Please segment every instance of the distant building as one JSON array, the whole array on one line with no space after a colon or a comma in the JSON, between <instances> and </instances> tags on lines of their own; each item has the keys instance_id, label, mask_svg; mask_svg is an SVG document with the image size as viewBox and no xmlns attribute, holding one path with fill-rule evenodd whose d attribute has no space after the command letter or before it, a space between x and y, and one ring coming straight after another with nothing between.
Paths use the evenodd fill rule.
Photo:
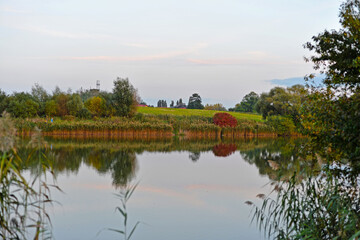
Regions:
<instances>
[{"instance_id":1,"label":"distant building","mask_svg":"<svg viewBox=\"0 0 360 240\"><path fill-rule=\"evenodd\" d=\"M96 83L96 88L94 89L90 88L90 93L96 94L100 92L100 80L97 80Z\"/></svg>"}]
</instances>

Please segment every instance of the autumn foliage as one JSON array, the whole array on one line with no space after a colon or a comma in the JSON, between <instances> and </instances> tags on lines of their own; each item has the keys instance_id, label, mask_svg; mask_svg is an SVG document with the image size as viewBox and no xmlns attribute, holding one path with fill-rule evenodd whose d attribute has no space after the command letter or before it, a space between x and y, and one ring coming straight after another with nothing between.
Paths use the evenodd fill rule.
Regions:
<instances>
[{"instance_id":1,"label":"autumn foliage","mask_svg":"<svg viewBox=\"0 0 360 240\"><path fill-rule=\"evenodd\" d=\"M213 123L221 127L235 127L237 126L237 122L236 118L231 115L227 113L216 113L213 118Z\"/></svg>"}]
</instances>

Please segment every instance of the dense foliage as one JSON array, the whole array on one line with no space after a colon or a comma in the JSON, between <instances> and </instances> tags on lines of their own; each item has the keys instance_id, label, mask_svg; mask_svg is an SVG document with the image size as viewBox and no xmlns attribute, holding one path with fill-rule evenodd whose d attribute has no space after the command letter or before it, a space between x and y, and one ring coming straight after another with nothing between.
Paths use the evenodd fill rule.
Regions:
<instances>
[{"instance_id":1,"label":"dense foliage","mask_svg":"<svg viewBox=\"0 0 360 240\"><path fill-rule=\"evenodd\" d=\"M325 78L321 86L311 82L313 75L308 76L308 92L299 110L299 124L301 131L309 137L308 144L301 146L302 150L301 158L307 162L320 163L322 167L319 176L306 178L300 180L295 177L302 173L301 169L297 170L290 180L276 182L274 189L278 194L275 199L260 193L258 197L264 200L260 207L254 207L256 219L259 227L267 231L272 238L285 239L360 239L360 170L359 166L360 154L360 37L360 0L347 0L340 8L340 21L342 28L339 30L325 31L312 38L313 42L305 43L305 47L316 54L308 59L314 63L316 69L325 74ZM252 201L246 203L253 205Z\"/></svg>"},{"instance_id":2,"label":"dense foliage","mask_svg":"<svg viewBox=\"0 0 360 240\"><path fill-rule=\"evenodd\" d=\"M222 111L226 111L226 108L220 103L216 103L218 104L206 104L204 108L206 110L211 110Z\"/></svg>"},{"instance_id":3,"label":"dense foliage","mask_svg":"<svg viewBox=\"0 0 360 240\"><path fill-rule=\"evenodd\" d=\"M294 119L298 119L299 115L300 106L304 101L307 94L307 91L304 86L300 85L295 85L287 88L277 87L270 90L269 93L262 93L257 103L256 108L257 111L262 114L263 118L265 119L269 116L275 115L288 116Z\"/></svg>"},{"instance_id":4,"label":"dense foliage","mask_svg":"<svg viewBox=\"0 0 360 240\"><path fill-rule=\"evenodd\" d=\"M190 109L204 109L204 105L203 107L202 102L200 95L198 93L194 93L193 95L189 97L189 100L187 108Z\"/></svg>"},{"instance_id":5,"label":"dense foliage","mask_svg":"<svg viewBox=\"0 0 360 240\"><path fill-rule=\"evenodd\" d=\"M122 79L118 77L114 82L113 97L113 105L117 116L128 116L126 117L133 116L136 112L136 108L140 100L137 94L137 90L133 87L127 78L126 79Z\"/></svg>"},{"instance_id":6,"label":"dense foliage","mask_svg":"<svg viewBox=\"0 0 360 240\"><path fill-rule=\"evenodd\" d=\"M0 89L0 109L1 113L5 111L9 112L13 117L20 118L47 117L59 117L64 118L68 116L83 118L100 117L123 116L129 117L135 114L137 105L140 100L135 89L130 83L128 79L117 78L114 82L114 88L112 93L93 89L85 91L78 91L77 93L63 92L60 88L56 87L52 94L47 93L44 88L37 84L32 87L31 93L20 92L8 95Z\"/></svg>"},{"instance_id":7,"label":"dense foliage","mask_svg":"<svg viewBox=\"0 0 360 240\"><path fill-rule=\"evenodd\" d=\"M309 60L313 62L316 69L320 69L325 75L324 86L309 86L312 94L307 97L302 109L302 122L304 133L312 137L314 145L321 149L330 148L342 155L343 158L360 161L360 56L360 1L356 0L350 0L342 4L340 14L340 21L342 28L339 30L325 31L313 37L313 42L309 42L304 46L315 53ZM313 76L309 75L309 83Z\"/></svg>"},{"instance_id":8,"label":"dense foliage","mask_svg":"<svg viewBox=\"0 0 360 240\"><path fill-rule=\"evenodd\" d=\"M246 95L245 95L240 103L235 105L234 111L241 112L255 112L256 108L255 107L259 99L259 95L253 91Z\"/></svg>"}]
</instances>

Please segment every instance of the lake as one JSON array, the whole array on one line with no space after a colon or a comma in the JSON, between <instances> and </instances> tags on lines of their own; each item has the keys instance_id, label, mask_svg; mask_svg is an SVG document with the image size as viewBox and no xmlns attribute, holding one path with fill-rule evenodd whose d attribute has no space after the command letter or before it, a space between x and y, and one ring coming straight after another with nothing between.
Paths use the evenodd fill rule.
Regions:
<instances>
[{"instance_id":1,"label":"lake","mask_svg":"<svg viewBox=\"0 0 360 240\"><path fill-rule=\"evenodd\" d=\"M203 142L175 140L165 141L134 141L63 139L47 139L44 151L46 158L53 166L56 182L63 192L51 188L51 198L57 202L46 209L52 221L52 234L55 239L124 239L122 235L108 228L124 230L123 217L119 211L115 211L115 207L121 207L121 200L115 195L131 185L138 184L126 205L128 217L127 227L128 235L135 224L139 221L131 239L163 240L192 239L263 239L263 233L260 233L255 223L251 223L252 216L251 207L244 202L249 201L260 204L262 200L256 197L259 193L268 194L271 190L271 183L280 176L290 175L294 170L305 167L303 163L296 158L301 139L246 139L235 142ZM24 168L27 175L35 174L38 164L35 156ZM18 154L24 158L32 151L25 139L18 148ZM48 176L49 185L53 180Z\"/></svg>"}]
</instances>

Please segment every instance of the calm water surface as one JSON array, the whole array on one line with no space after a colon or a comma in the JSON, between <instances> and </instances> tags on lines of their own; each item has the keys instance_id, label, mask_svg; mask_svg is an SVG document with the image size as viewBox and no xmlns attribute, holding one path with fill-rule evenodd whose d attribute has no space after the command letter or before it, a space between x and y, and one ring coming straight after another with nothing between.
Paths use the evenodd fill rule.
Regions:
<instances>
[{"instance_id":1,"label":"calm water surface","mask_svg":"<svg viewBox=\"0 0 360 240\"><path fill-rule=\"evenodd\" d=\"M53 234L55 239L123 239L122 235L105 229L109 228L124 229L123 219L120 213L114 209L122 204L114 194L129 185L139 183L126 207L129 215L128 232L137 221L141 222L136 229L131 239L177 240L190 239L264 239L254 224L251 224L251 207L244 203L249 200L260 203L256 196L260 193L268 193L270 189L269 183L278 176L279 172L274 170L268 160L275 161L282 169L281 174L285 175L302 164L295 160L299 140L281 139L259 140L245 140L232 143L172 141L168 142L145 142L90 140L56 140L46 139L48 143L46 153L48 159L53 163L58 185L64 193L52 189L52 198L58 202L48 209L53 225ZM26 155L29 149L23 146L18 153ZM32 172L32 165L30 164L27 171Z\"/></svg>"}]
</instances>

